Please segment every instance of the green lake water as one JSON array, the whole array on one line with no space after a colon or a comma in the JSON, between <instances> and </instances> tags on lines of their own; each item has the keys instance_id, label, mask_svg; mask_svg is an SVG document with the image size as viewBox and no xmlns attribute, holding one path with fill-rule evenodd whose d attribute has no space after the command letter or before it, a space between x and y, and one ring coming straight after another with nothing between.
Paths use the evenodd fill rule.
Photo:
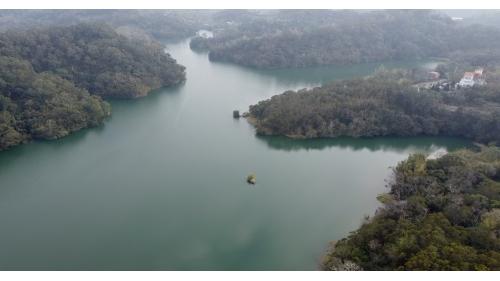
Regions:
<instances>
[{"instance_id":1,"label":"green lake water","mask_svg":"<svg viewBox=\"0 0 500 281\"><path fill-rule=\"evenodd\" d=\"M455 149L469 145L467 141L447 138L403 138L290 140L282 137L257 137L253 128L243 119L232 119L232 110L246 111L250 105L286 90L316 86L331 80L370 74L379 64L287 70L259 71L228 64L210 63L206 54L192 52L186 41L166 46L169 53L187 68L187 82L174 88L159 90L144 99L129 101L112 101L113 115L102 127L82 131L57 141L35 142L0 153L0 269L80 270L316 270L329 241L342 238L359 226L364 215L371 215L379 205L375 197L386 190L385 183L393 166L413 152L431 152L440 148ZM385 67L412 66L426 63L408 62L404 63L385 63ZM245 182L246 175L256 173L257 184L253 187Z\"/></svg>"}]
</instances>

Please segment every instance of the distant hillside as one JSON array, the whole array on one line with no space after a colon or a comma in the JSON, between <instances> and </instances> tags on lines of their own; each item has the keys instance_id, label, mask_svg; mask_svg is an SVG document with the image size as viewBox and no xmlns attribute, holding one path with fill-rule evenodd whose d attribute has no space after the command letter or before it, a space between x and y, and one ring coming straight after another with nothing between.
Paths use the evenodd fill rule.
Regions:
<instances>
[{"instance_id":1,"label":"distant hillside","mask_svg":"<svg viewBox=\"0 0 500 281\"><path fill-rule=\"evenodd\" d=\"M487 9L489 10L441 10L446 14L456 19L458 23L465 25L472 25L477 24L491 26L495 27L500 28L500 10L493 10Z\"/></svg>"},{"instance_id":2,"label":"distant hillside","mask_svg":"<svg viewBox=\"0 0 500 281\"><path fill-rule=\"evenodd\" d=\"M449 57L453 53L474 51L500 48L500 31L492 27L460 24L445 15L436 12L408 10L409 11L375 11L362 13L350 11L309 11L277 12L273 15L257 14L244 20L228 21L226 26L215 30L215 38L194 38L190 44L193 49L209 51L210 60L231 62L242 65L260 68L277 68L300 67L319 65L346 64L395 60L403 60L436 57Z\"/></svg>"},{"instance_id":3,"label":"distant hillside","mask_svg":"<svg viewBox=\"0 0 500 281\"><path fill-rule=\"evenodd\" d=\"M209 22L212 11L194 10L64 10L63 12L59 10L0 10L0 31L13 30L11 29L26 30L36 27L59 26L65 26L83 23L93 23L106 24L119 31L124 31L125 35L134 37L138 36L154 38L158 40L172 40L190 37L194 35L196 31L202 28L204 23Z\"/></svg>"}]
</instances>

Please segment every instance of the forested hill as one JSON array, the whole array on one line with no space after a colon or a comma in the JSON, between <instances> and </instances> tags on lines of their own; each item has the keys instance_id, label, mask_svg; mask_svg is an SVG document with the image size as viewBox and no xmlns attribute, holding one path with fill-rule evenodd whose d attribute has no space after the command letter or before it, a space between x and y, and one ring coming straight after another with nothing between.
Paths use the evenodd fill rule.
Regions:
<instances>
[{"instance_id":1,"label":"forested hill","mask_svg":"<svg viewBox=\"0 0 500 281\"><path fill-rule=\"evenodd\" d=\"M159 40L172 40L186 38L194 35L196 31L202 28L204 22L208 22L213 12L208 10L204 11L196 10L64 10L62 13L61 10L0 10L0 31L13 30L28 30L37 27L65 26L83 23L94 23L105 24L128 36L145 38L150 37Z\"/></svg>"},{"instance_id":2,"label":"forested hill","mask_svg":"<svg viewBox=\"0 0 500 281\"><path fill-rule=\"evenodd\" d=\"M92 94L99 95L104 97L131 98L144 96L152 89L179 83L185 79L184 67L180 65L166 53L161 45L154 42L145 43L128 39L118 34L108 26L93 24L81 24L67 27L54 27L42 29L33 29L21 32L16 31L0 34L0 55L28 61L36 72L48 71L72 82L77 86L86 89Z\"/></svg>"},{"instance_id":3,"label":"forested hill","mask_svg":"<svg viewBox=\"0 0 500 281\"><path fill-rule=\"evenodd\" d=\"M496 147L484 147L478 152L467 150L454 152L437 159L429 158L419 154L411 156L396 167L390 185L390 193L378 196L383 205L372 218L368 218L360 228L335 244L325 258L321 267L326 270L500 270L500 149Z\"/></svg>"},{"instance_id":4,"label":"forested hill","mask_svg":"<svg viewBox=\"0 0 500 281\"><path fill-rule=\"evenodd\" d=\"M260 102L256 105L250 106L249 121L255 125L258 135L284 135L296 138L312 138L345 136L358 137L393 136L452 136L463 137L482 142L500 142L500 95L496 86L491 83L488 87L464 89L448 92L438 92L430 90L417 90L411 86L404 73L398 78L398 71L381 71L370 77L335 82L331 84L307 90L289 91Z\"/></svg>"},{"instance_id":5,"label":"forested hill","mask_svg":"<svg viewBox=\"0 0 500 281\"><path fill-rule=\"evenodd\" d=\"M0 151L15 145L34 139L53 139L62 137L72 132L86 127L97 126L110 114L110 106L99 97L90 95L87 90L77 87L71 82L49 72L37 73L28 61L12 57L0 56Z\"/></svg>"},{"instance_id":6,"label":"forested hill","mask_svg":"<svg viewBox=\"0 0 500 281\"><path fill-rule=\"evenodd\" d=\"M56 27L19 32L8 32L0 34L0 150L34 139L52 139L61 137L80 129L101 124L110 113L110 106L101 98L133 98L143 96L153 89L182 82L185 78L184 66L179 65L156 43L144 43L127 39L106 26L89 24L83 24L67 27Z\"/></svg>"},{"instance_id":7,"label":"forested hill","mask_svg":"<svg viewBox=\"0 0 500 281\"><path fill-rule=\"evenodd\" d=\"M215 30L215 38L193 38L191 45L192 49L208 50L210 59L214 61L225 61L258 68L274 68L301 67L318 65L347 64L382 61L455 56L455 52L474 52L487 49L498 49L500 45L500 31L494 27L458 24L445 15L430 11L406 11L342 12L338 11L282 12L272 16L255 16L239 22L237 18L229 26Z\"/></svg>"}]
</instances>

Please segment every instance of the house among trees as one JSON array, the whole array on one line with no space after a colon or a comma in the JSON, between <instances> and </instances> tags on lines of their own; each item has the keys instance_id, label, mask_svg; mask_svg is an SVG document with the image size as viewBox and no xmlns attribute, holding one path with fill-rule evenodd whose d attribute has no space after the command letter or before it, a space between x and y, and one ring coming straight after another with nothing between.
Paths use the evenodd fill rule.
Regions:
<instances>
[{"instance_id":1,"label":"house among trees","mask_svg":"<svg viewBox=\"0 0 500 281\"><path fill-rule=\"evenodd\" d=\"M465 72L463 78L460 80L459 85L462 87L470 87L474 86L475 83L474 78L474 73L472 72Z\"/></svg>"},{"instance_id":2,"label":"house among trees","mask_svg":"<svg viewBox=\"0 0 500 281\"><path fill-rule=\"evenodd\" d=\"M484 70L483 68L479 68L472 72L465 72L463 78L459 81L459 86L464 87L471 87L475 85L482 85L486 84L483 74Z\"/></svg>"}]
</instances>

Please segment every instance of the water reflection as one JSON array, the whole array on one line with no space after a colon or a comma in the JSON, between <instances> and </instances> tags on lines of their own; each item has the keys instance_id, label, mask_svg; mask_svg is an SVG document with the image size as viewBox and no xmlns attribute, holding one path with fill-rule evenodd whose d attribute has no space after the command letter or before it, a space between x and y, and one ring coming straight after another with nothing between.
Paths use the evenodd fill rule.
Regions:
<instances>
[{"instance_id":1,"label":"water reflection","mask_svg":"<svg viewBox=\"0 0 500 281\"><path fill-rule=\"evenodd\" d=\"M342 137L331 139L324 138L314 139L292 139L280 136L260 136L256 135L257 139L267 144L268 148L287 151L310 150L323 150L329 148L335 147L357 151L365 149L372 151L382 151L405 152L409 150L416 151L431 151L437 148L443 147L449 150L454 150L473 146L471 142L463 139L442 137L414 137L410 138L396 137L359 138Z\"/></svg>"},{"instance_id":2,"label":"water reflection","mask_svg":"<svg viewBox=\"0 0 500 281\"><path fill-rule=\"evenodd\" d=\"M311 87L342 79L348 79L372 74L376 69L382 66L387 69L406 68L415 68L434 69L439 62L436 60L419 60L397 61L390 61L367 63L361 63L349 65L336 65L316 66L297 68L261 69L239 65L231 62L217 61L209 61L208 54L210 52L203 50L194 50L189 48L189 39L179 44L179 46L183 46L213 66L225 68L239 72L244 73L247 78L252 77L256 77L258 81L263 79L267 80L272 79L288 86L298 85ZM166 51L175 54L178 46L172 47ZM181 65L184 62L180 61Z\"/></svg>"},{"instance_id":3,"label":"water reflection","mask_svg":"<svg viewBox=\"0 0 500 281\"><path fill-rule=\"evenodd\" d=\"M81 130L72 133L62 138L54 140L34 140L29 143L16 146L0 153L0 171L8 167L12 166L14 161L23 157L28 157L33 153L46 153L56 155L57 151L72 150L77 149L79 144L83 142L92 136L101 136L106 133L106 129L112 119L117 118L117 119L124 118L124 114L128 112L145 112L162 106L161 99L168 97L176 98L181 97L180 92L186 83L182 83L172 87L156 89L149 93L148 96L136 100L124 99L114 99L108 100L112 108L112 114L103 124L99 126ZM137 116L131 117L127 115L130 118L137 118Z\"/></svg>"},{"instance_id":4,"label":"water reflection","mask_svg":"<svg viewBox=\"0 0 500 281\"><path fill-rule=\"evenodd\" d=\"M254 130L244 119L237 121L231 118L232 111L292 88L302 88L334 77L331 72L317 79L314 74L288 70L258 71L247 68L210 63L207 57L190 51L186 42L167 46L177 60L187 67L187 82L176 87L158 90L142 100L111 100L113 115L102 127L81 131L60 140L26 144L0 154L0 223L2 227L0 238L0 268L35 269L146 269L311 270L316 268L316 258L322 254L328 241L341 238L357 227L364 214L372 214L378 205L376 195L385 190L384 180L389 172L388 167L407 157L415 149L463 147L468 142L442 138L403 138L294 140L281 137L254 137ZM250 171L258 174L258 186L250 189L244 179ZM389 153L369 153L387 149Z\"/></svg>"},{"instance_id":5,"label":"water reflection","mask_svg":"<svg viewBox=\"0 0 500 281\"><path fill-rule=\"evenodd\" d=\"M229 67L237 68L241 71L261 77L268 78L272 77L283 83L310 84L324 84L336 80L364 76L372 74L376 69L382 66L387 69L408 68L415 68L434 69L438 63L437 61L423 60L417 61L414 60L410 61L392 61L369 63L362 63L351 65L339 65L319 66L299 68L267 69L259 69L251 67L245 67L229 62L217 62L211 61L211 64ZM204 54L208 57L207 52L199 52L199 54Z\"/></svg>"},{"instance_id":6,"label":"water reflection","mask_svg":"<svg viewBox=\"0 0 500 281\"><path fill-rule=\"evenodd\" d=\"M99 126L74 132L62 138L54 140L35 140L29 143L16 146L1 152L0 159L0 171L4 168L12 166L13 161L24 156L28 156L32 153L37 153L41 149L50 151L50 153L57 153L57 151L73 147L85 140L89 136L102 134L105 130L106 122Z\"/></svg>"}]
</instances>

